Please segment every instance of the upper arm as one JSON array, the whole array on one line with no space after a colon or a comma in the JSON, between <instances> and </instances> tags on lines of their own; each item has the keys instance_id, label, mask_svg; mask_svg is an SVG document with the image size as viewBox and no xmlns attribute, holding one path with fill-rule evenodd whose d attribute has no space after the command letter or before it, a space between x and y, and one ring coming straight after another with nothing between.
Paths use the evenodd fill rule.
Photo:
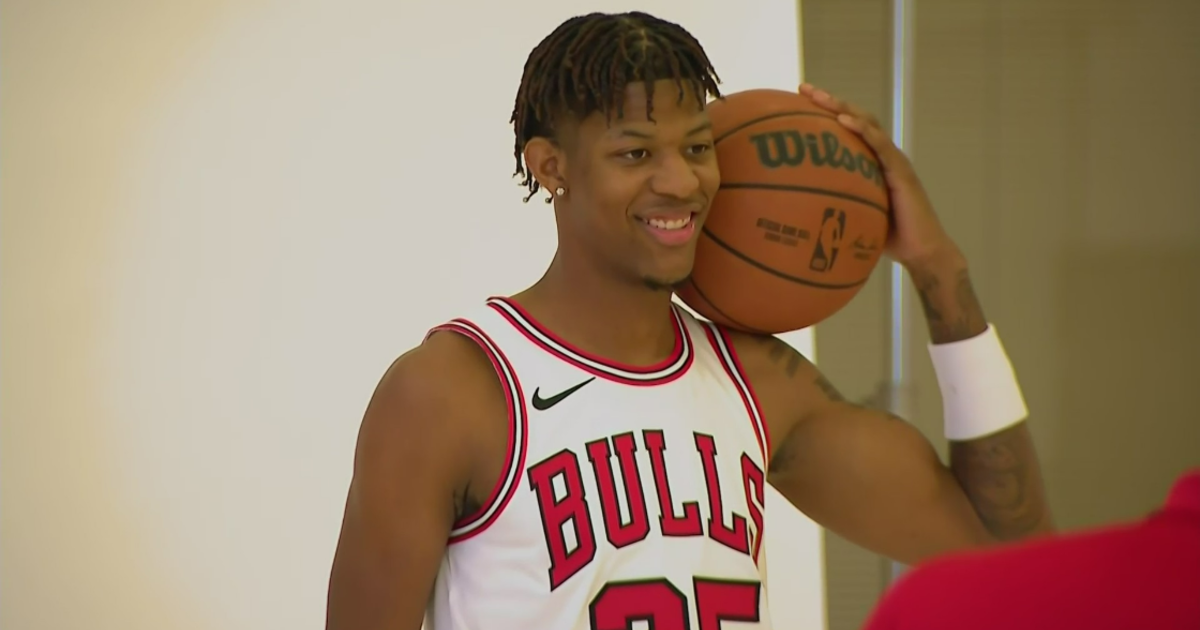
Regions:
<instances>
[{"instance_id":1,"label":"upper arm","mask_svg":"<svg viewBox=\"0 0 1200 630\"><path fill-rule=\"evenodd\" d=\"M990 538L950 470L943 465L932 445L914 426L886 412L865 408L845 401L818 369L781 340L747 337L735 343L758 395L773 438L768 481L791 502L821 525L862 546L896 560L911 563L949 550L977 546Z\"/></svg>"},{"instance_id":2,"label":"upper arm","mask_svg":"<svg viewBox=\"0 0 1200 630\"><path fill-rule=\"evenodd\" d=\"M449 536L472 481L479 440L470 416L471 401L484 398L463 393L474 391L468 374L464 374L463 345L471 343L454 335L438 335L396 361L381 379L364 415L359 432L353 473L329 583L327 626L330 630L419 630Z\"/></svg>"}]
</instances>

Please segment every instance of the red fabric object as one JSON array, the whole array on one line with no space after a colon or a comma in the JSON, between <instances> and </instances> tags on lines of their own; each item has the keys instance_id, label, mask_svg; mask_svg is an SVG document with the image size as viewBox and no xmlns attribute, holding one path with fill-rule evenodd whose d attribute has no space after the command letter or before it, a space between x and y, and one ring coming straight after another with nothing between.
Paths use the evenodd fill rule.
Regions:
<instances>
[{"instance_id":1,"label":"red fabric object","mask_svg":"<svg viewBox=\"0 0 1200 630\"><path fill-rule=\"evenodd\" d=\"M1060 535L941 558L911 570L887 592L863 630L1200 630L1200 468L1180 476L1163 508L1138 522Z\"/></svg>"}]
</instances>

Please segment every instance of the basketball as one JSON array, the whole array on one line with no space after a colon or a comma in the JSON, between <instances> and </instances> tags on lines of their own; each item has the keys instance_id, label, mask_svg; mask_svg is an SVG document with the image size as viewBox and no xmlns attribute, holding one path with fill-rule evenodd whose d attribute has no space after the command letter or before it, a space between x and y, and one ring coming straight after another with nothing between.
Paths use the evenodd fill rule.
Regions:
<instances>
[{"instance_id":1,"label":"basketball","mask_svg":"<svg viewBox=\"0 0 1200 630\"><path fill-rule=\"evenodd\" d=\"M805 328L826 319L847 304L864 285L881 256L889 229L890 201L877 157L864 141L837 122L835 116L798 92L758 89L732 94L709 104L722 182L700 235L691 279L676 292L681 300L699 314L719 324L750 332L772 334Z\"/></svg>"}]
</instances>

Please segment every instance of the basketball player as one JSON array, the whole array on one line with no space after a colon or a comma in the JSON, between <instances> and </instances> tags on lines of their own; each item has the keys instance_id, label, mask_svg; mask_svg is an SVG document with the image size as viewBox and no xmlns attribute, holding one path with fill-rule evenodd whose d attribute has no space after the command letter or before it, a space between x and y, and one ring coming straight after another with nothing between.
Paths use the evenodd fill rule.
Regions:
<instances>
[{"instance_id":1,"label":"basketball player","mask_svg":"<svg viewBox=\"0 0 1200 630\"><path fill-rule=\"evenodd\" d=\"M1003 350L972 291L963 255L942 229L907 159L889 141L873 119L821 92L803 87L878 151L893 198L896 225L887 252L906 266L922 295L934 343L933 356L946 397L946 429L953 442L949 467L942 464L928 441L905 421L846 402L811 363L782 341L716 328L672 306L672 289L689 276L699 231L720 182L705 102L718 94L718 77L700 45L684 28L643 13L594 14L568 19L534 49L527 62L513 113L516 163L530 197L547 190L558 228L558 250L543 277L521 294L490 299L474 312L436 328L421 345L401 356L383 376L363 418L344 520L331 575L327 627L333 630L417 630L426 614L430 630L617 630L643 623L657 630L719 630L724 619L768 628L762 549L765 483L769 483L818 523L880 554L911 563L946 552L1047 531L1051 528L1020 390Z\"/></svg>"},{"instance_id":2,"label":"basketball player","mask_svg":"<svg viewBox=\"0 0 1200 630\"><path fill-rule=\"evenodd\" d=\"M1200 467L1179 477L1162 509L1137 522L1099 528L978 551L963 552L945 556L909 572L887 594L868 623L865 630L1002 630L1123 629L1192 630L1200 629Z\"/></svg>"}]
</instances>

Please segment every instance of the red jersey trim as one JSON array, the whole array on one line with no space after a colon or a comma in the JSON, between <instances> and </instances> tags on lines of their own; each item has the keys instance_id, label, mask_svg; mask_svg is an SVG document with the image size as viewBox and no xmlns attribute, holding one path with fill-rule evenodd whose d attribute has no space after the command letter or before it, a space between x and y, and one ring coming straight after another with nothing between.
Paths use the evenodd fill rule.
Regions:
<instances>
[{"instance_id":1,"label":"red jersey trim","mask_svg":"<svg viewBox=\"0 0 1200 630\"><path fill-rule=\"evenodd\" d=\"M662 385L678 379L691 367L694 357L693 344L689 331L676 307L672 305L672 314L675 333L675 344L671 355L665 360L650 366L634 366L615 362L585 351L574 346L543 326L518 304L508 298L494 297L487 301L488 306L496 311L532 343L552 355L598 377L626 385L641 386Z\"/></svg>"},{"instance_id":2,"label":"red jersey trim","mask_svg":"<svg viewBox=\"0 0 1200 630\"><path fill-rule=\"evenodd\" d=\"M740 360L726 331L712 322L704 322L708 339L726 373L734 384L745 406L753 427L763 460L765 470L769 465L769 458L771 447L769 432L756 394L750 381L746 376Z\"/></svg>"},{"instance_id":3,"label":"red jersey trim","mask_svg":"<svg viewBox=\"0 0 1200 630\"><path fill-rule=\"evenodd\" d=\"M440 331L452 332L463 335L478 344L488 357L500 380L505 394L508 416L508 435L504 470L486 500L479 510L455 522L452 527L449 539L450 544L462 542L481 533L497 520L514 495L524 468L527 448L528 415L520 383L509 361L491 338L472 322L464 319L456 319L432 329L427 336Z\"/></svg>"}]
</instances>

